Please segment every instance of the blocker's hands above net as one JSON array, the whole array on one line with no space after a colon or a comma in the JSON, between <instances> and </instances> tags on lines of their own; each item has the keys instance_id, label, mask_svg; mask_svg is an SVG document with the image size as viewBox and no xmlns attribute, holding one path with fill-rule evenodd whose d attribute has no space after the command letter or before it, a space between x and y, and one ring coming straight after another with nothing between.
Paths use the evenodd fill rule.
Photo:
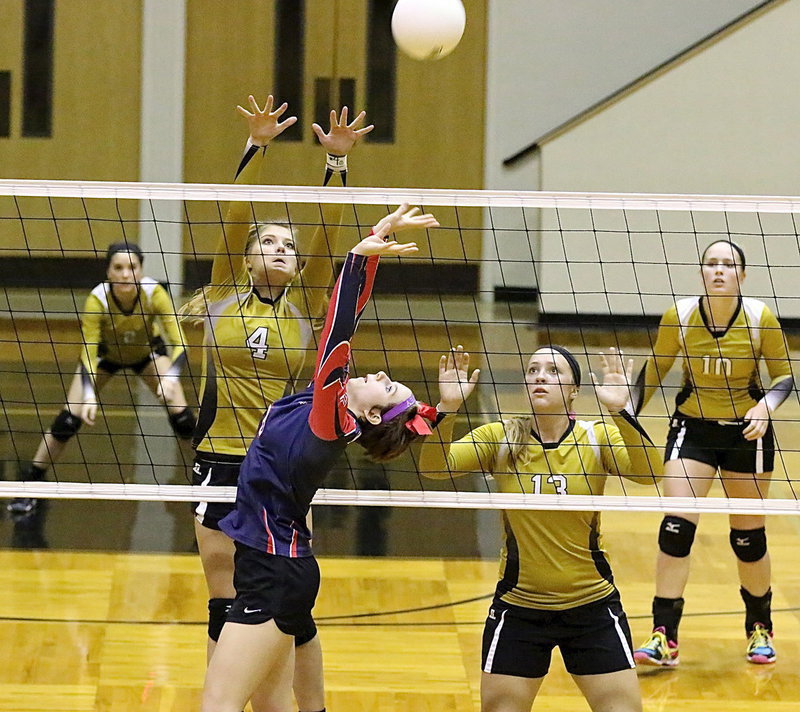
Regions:
<instances>
[{"instance_id":1,"label":"blocker's hands above net","mask_svg":"<svg viewBox=\"0 0 800 712\"><path fill-rule=\"evenodd\" d=\"M258 146L266 146L269 142L297 122L297 116L291 116L283 121L278 121L286 111L289 105L285 102L273 111L274 99L272 95L268 96L263 111L260 107L252 94L248 98L250 111L239 105L236 108L239 114L246 118L249 126L251 143Z\"/></svg>"},{"instance_id":2,"label":"blocker's hands above net","mask_svg":"<svg viewBox=\"0 0 800 712\"><path fill-rule=\"evenodd\" d=\"M372 124L361 128L366 116L366 111L361 111L352 122L348 124L348 107L344 106L339 117L334 109L330 111L330 127L327 134L318 123L313 123L312 128L320 143L329 154L336 156L346 155L363 137L375 128Z\"/></svg>"},{"instance_id":3,"label":"blocker's hands above net","mask_svg":"<svg viewBox=\"0 0 800 712\"><path fill-rule=\"evenodd\" d=\"M469 353L465 352L462 345L450 349L449 354L442 355L439 362L439 381L440 399L437 409L441 412L456 412L473 391L478 381L480 370L476 369L469 376L469 363L470 357Z\"/></svg>"},{"instance_id":4,"label":"blocker's hands above net","mask_svg":"<svg viewBox=\"0 0 800 712\"><path fill-rule=\"evenodd\" d=\"M630 399L630 384L632 379L633 359L628 359L626 363L622 352L612 347L607 354L600 352L602 375L602 382L599 382L593 371L591 375L598 401L611 413L617 413L624 409Z\"/></svg>"}]
</instances>

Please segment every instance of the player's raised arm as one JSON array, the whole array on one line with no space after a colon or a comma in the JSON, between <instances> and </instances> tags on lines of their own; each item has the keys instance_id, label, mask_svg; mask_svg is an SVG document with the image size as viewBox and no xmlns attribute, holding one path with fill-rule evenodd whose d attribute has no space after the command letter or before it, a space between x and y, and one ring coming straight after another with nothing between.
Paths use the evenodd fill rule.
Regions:
<instances>
[{"instance_id":1,"label":"player's raised arm","mask_svg":"<svg viewBox=\"0 0 800 712\"><path fill-rule=\"evenodd\" d=\"M308 244L302 246L301 260L304 264L300 274L299 286L304 289L302 302L308 315L314 317L323 316L327 293L333 276L333 255L337 254L344 206L340 204L320 204L321 221ZM345 186L347 175L347 156L362 138L373 130L373 125L363 126L366 115L364 111L360 112L352 122L348 123L348 108L344 106L339 115L333 109L330 113L330 125L327 133L318 123L311 126L327 155L324 185L327 185L332 175L339 175Z\"/></svg>"},{"instance_id":2,"label":"player's raised arm","mask_svg":"<svg viewBox=\"0 0 800 712\"><path fill-rule=\"evenodd\" d=\"M643 484L652 484L660 479L663 473L663 462L658 449L634 414L627 411L633 366L633 359L624 360L623 353L612 347L607 354L600 353L602 376L599 380L591 373L598 400L611 416L615 427L602 426L602 433L599 441L603 462L610 473Z\"/></svg>"},{"instance_id":3,"label":"player's raised arm","mask_svg":"<svg viewBox=\"0 0 800 712\"><path fill-rule=\"evenodd\" d=\"M350 341L356 329L360 316L369 300L380 256L402 256L414 254L419 250L415 243L402 243L388 239L389 234L412 228L429 228L439 225L431 214L420 215L419 210L404 204L374 226L371 234L365 238L348 253L344 266L333 291L320 341L314 377L313 405L309 420L313 432L322 439L331 440L342 437L356 428L355 419L348 413L345 388L349 375Z\"/></svg>"},{"instance_id":4,"label":"player's raised arm","mask_svg":"<svg viewBox=\"0 0 800 712\"><path fill-rule=\"evenodd\" d=\"M477 471L491 471L496 455L496 444L484 443L470 437L453 444L454 416L473 391L478 381L480 371L475 369L470 376L469 369L470 355L460 345L441 357L439 363L439 386L440 396L437 408L441 416L438 425L424 441L420 449L418 466L421 474L434 479L445 479Z\"/></svg>"},{"instance_id":5,"label":"player's raised arm","mask_svg":"<svg viewBox=\"0 0 800 712\"><path fill-rule=\"evenodd\" d=\"M266 151L270 142L298 120L293 116L281 120L289 106L285 102L273 110L274 99L272 95L268 96L263 110L251 94L248 98L248 108L237 106L237 112L247 120L249 131L248 141L236 172L235 183L243 185L261 183ZM234 201L229 204L221 234L215 252L212 269L211 285L221 285L230 283L240 276L242 268L242 259L253 219L252 208L248 202Z\"/></svg>"}]
</instances>

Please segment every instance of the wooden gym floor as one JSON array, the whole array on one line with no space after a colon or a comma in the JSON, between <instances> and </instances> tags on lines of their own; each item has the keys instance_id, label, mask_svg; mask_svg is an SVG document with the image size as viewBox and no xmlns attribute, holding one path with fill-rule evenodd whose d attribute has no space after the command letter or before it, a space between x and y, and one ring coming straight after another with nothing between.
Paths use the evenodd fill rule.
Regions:
<instances>
[{"instance_id":1,"label":"wooden gym floor","mask_svg":"<svg viewBox=\"0 0 800 712\"><path fill-rule=\"evenodd\" d=\"M198 709L204 669L206 593L186 505L54 501L31 528L0 520L0 581L0 711L82 710L169 712ZM315 536L324 577L317 612L325 652L328 707L331 711L429 712L478 710L481 630L496 576L499 529L496 512L361 509L340 507L315 509ZM707 515L698 534L681 635L681 666L675 670L640 671L646 711L734 712L768 705L770 710L800 710L800 517L775 517L769 520L778 662L767 668L748 665L744 659L744 634L734 559L727 543L727 523L724 517ZM172 437L155 437L165 431L164 413L138 392L135 412L123 381L108 387L106 421L80 436L59 470L59 477L76 480L185 482L186 468ZM69 326L55 324L47 332L56 349L35 338L36 324L1 336L26 342L18 357L0 363L0 390L4 398L0 445L6 480L14 478L17 463L30 457L42 429L58 409L64 392L55 373L72 368L75 348ZM605 513L605 541L638 645L648 633L658 515ZM484 384L479 407L507 412L518 409L518 356L500 353L483 357L501 385ZM794 444L800 409L794 395L776 426L783 451L772 495L790 497L800 464ZM567 712L588 709L556 655L534 709ZM484 326L482 335L466 325L448 335L430 328L428 361L453 337L476 351L491 351L487 344L508 342L503 324ZM388 473L361 465L356 474L340 471L330 486L355 481L359 486L381 488L391 476L395 487L418 488L410 470ZM414 376L416 353L408 352L409 329L396 329L381 336L396 377ZM655 440L663 442L667 415L654 403L648 425ZM527 351L545 338L531 330L515 334L520 350ZM587 338L594 346L613 345L610 334L593 331ZM624 339L630 353L646 353L641 335ZM596 413L586 388L578 411ZM378 368L377 358L365 356L361 368ZM569 344L569 333L546 339Z\"/></svg>"}]
</instances>

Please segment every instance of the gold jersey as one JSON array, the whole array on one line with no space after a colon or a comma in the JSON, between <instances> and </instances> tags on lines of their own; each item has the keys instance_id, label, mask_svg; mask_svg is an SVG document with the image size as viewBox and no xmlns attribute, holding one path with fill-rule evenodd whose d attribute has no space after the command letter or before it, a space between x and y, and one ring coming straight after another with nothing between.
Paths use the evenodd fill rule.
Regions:
<instances>
[{"instance_id":1,"label":"gold jersey","mask_svg":"<svg viewBox=\"0 0 800 712\"><path fill-rule=\"evenodd\" d=\"M137 300L129 311L123 310L112 292L111 285L106 282L97 285L88 296L81 316L81 327L83 342L81 361L85 375L94 383L97 364L101 358L121 366L131 366L151 356L154 341L161 337L170 348L171 372L176 376L185 357L185 343L183 331L177 319L173 303L166 289L158 281L145 276L141 281Z\"/></svg>"},{"instance_id":2,"label":"gold jersey","mask_svg":"<svg viewBox=\"0 0 800 712\"><path fill-rule=\"evenodd\" d=\"M322 222L302 252L298 245L298 257L304 258L304 266L296 279L274 302L260 297L253 287L245 264L244 253L253 217L253 208L249 203L232 202L214 256L210 285L204 289L205 315L204 350L200 408L194 444L199 452L243 457L256 433L263 412L288 389L299 374L307 352L314 350L313 322L324 316L327 297L333 271L330 253L335 250L341 216L341 206L325 207ZM247 145L235 183L254 184L260 182L266 151Z\"/></svg>"},{"instance_id":3,"label":"gold jersey","mask_svg":"<svg viewBox=\"0 0 800 712\"><path fill-rule=\"evenodd\" d=\"M533 431L526 453L513 468L508 463L508 446L503 422L495 422L479 427L451 445L447 460L450 472L456 475L477 471L493 475L498 491L505 493L579 495L603 495L608 473L650 485L661 476L660 454L634 419L626 415L613 416L613 424L602 421L573 421L559 443L540 443ZM507 510L503 512L504 540L501 556L498 590L503 600L514 605L532 608L564 610L599 600L613 592L613 577L600 532L600 513L562 510Z\"/></svg>"},{"instance_id":4,"label":"gold jersey","mask_svg":"<svg viewBox=\"0 0 800 712\"><path fill-rule=\"evenodd\" d=\"M759 371L759 361L763 359L771 380L770 389L781 383L768 400L772 411L785 399L790 389L785 387L792 377L787 347L779 322L765 303L752 298L742 297L726 330L710 331L701 297L680 299L663 315L653 352L638 377L635 402L637 413L648 402L679 354L683 357L681 386L675 398L676 409L685 416L713 420L741 419L765 394Z\"/></svg>"},{"instance_id":5,"label":"gold jersey","mask_svg":"<svg viewBox=\"0 0 800 712\"><path fill-rule=\"evenodd\" d=\"M268 406L283 395L288 385L298 377L308 350L314 347L310 317L297 303L303 301L297 289L288 289L275 303L260 299L255 290L242 294L235 293L226 300L210 305L205 334L201 409L198 424L198 451L229 455L244 455Z\"/></svg>"}]
</instances>

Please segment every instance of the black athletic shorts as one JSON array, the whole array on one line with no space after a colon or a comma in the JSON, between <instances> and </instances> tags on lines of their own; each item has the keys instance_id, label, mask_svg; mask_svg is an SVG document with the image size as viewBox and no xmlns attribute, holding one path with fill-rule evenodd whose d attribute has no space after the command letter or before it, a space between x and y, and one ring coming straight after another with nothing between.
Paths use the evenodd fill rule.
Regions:
<instances>
[{"instance_id":1,"label":"black athletic shorts","mask_svg":"<svg viewBox=\"0 0 800 712\"><path fill-rule=\"evenodd\" d=\"M239 470L244 457L240 456L196 452L193 467L192 484L196 486L210 487L231 486L236 486L238 482ZM194 512L198 522L205 527L210 529L219 530L219 521L235 509L235 502L200 502L193 503Z\"/></svg>"},{"instance_id":2,"label":"black athletic shorts","mask_svg":"<svg viewBox=\"0 0 800 712\"><path fill-rule=\"evenodd\" d=\"M623 611L618 591L602 600L565 610L546 610L521 607L505 603L497 597L493 600L483 632L482 667L483 672L527 678L541 678L548 673L553 647L558 646L568 672L575 675L605 674L635 667L632 652L632 639L626 615Z\"/></svg>"},{"instance_id":3,"label":"black athletic shorts","mask_svg":"<svg viewBox=\"0 0 800 712\"><path fill-rule=\"evenodd\" d=\"M113 375L122 369L130 369L138 375L152 362L155 356L167 356L167 351L166 344L160 336L154 338L151 342L151 354L137 362L130 364L121 364L102 358L105 351L102 343L98 349L100 357L97 367L110 374Z\"/></svg>"},{"instance_id":4,"label":"black athletic shorts","mask_svg":"<svg viewBox=\"0 0 800 712\"><path fill-rule=\"evenodd\" d=\"M254 625L273 620L281 632L295 637L295 645L302 645L315 637L317 631L312 612L320 586L320 571L314 556L293 558L268 554L236 541L234 582L236 597L226 619L229 622Z\"/></svg>"},{"instance_id":5,"label":"black athletic shorts","mask_svg":"<svg viewBox=\"0 0 800 712\"><path fill-rule=\"evenodd\" d=\"M771 422L764 437L754 440L746 440L742 434L747 424L740 420L724 421L717 421L689 418L679 413L675 413L672 418L666 444L664 461L687 459L707 464L715 468L742 473L761 473L773 471L775 454L774 433Z\"/></svg>"}]
</instances>

